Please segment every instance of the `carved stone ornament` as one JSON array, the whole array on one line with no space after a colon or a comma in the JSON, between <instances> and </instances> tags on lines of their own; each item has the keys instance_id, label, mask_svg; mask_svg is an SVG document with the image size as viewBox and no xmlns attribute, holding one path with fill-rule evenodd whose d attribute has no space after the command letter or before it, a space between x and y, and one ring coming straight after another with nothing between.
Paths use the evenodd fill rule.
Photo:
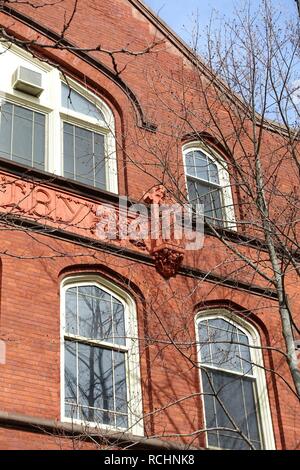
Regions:
<instances>
[{"instance_id":1,"label":"carved stone ornament","mask_svg":"<svg viewBox=\"0 0 300 470\"><path fill-rule=\"evenodd\" d=\"M166 190L164 186L160 185L159 186L153 187L150 191L146 193L143 199L146 204L157 204L161 205L165 202L166 194Z\"/></svg>"},{"instance_id":2,"label":"carved stone ornament","mask_svg":"<svg viewBox=\"0 0 300 470\"><path fill-rule=\"evenodd\" d=\"M182 264L184 256L184 250L179 249L179 248L166 245L155 248L151 253L155 261L155 265L158 272L166 279L168 279L175 276Z\"/></svg>"},{"instance_id":3,"label":"carved stone ornament","mask_svg":"<svg viewBox=\"0 0 300 470\"><path fill-rule=\"evenodd\" d=\"M150 254L154 259L157 271L166 279L168 279L175 276L182 264L184 256L184 250L182 245L182 241L176 240L172 238L168 240L163 240L162 238L161 225L160 227L160 233L158 239L148 240L147 246ZM173 202L170 198L166 196L166 190L164 186L160 185L151 189L143 198L145 203L150 204L156 204L160 205Z\"/></svg>"}]
</instances>

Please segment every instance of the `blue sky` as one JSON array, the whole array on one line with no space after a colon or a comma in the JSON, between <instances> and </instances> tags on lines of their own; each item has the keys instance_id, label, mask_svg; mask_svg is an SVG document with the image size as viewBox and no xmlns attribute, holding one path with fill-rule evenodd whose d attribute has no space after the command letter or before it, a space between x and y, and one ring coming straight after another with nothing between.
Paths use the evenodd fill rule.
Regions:
<instances>
[{"instance_id":1,"label":"blue sky","mask_svg":"<svg viewBox=\"0 0 300 470\"><path fill-rule=\"evenodd\" d=\"M241 5L241 0L144 0L144 2L152 8L160 17L187 42L190 42L190 37L188 33L195 17L195 13L198 11L199 23L203 29L209 22L213 10L216 10L221 16L225 15L228 19L234 15L235 6ZM282 11L283 17L297 14L297 9L295 0L272 0L274 5ZM259 0L251 0L251 6L255 7L259 2Z\"/></svg>"}]
</instances>

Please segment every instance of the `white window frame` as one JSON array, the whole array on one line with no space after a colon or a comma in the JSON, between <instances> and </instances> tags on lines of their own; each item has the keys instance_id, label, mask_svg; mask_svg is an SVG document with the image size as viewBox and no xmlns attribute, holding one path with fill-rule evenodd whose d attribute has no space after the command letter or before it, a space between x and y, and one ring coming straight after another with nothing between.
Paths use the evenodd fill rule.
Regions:
<instances>
[{"instance_id":1,"label":"white window frame","mask_svg":"<svg viewBox=\"0 0 300 470\"><path fill-rule=\"evenodd\" d=\"M197 348L197 356L199 371L199 377L201 393L203 390L201 365L208 369L224 371L233 374L232 370L228 370L224 368L202 363L201 358L201 350L199 334L199 323L206 320L213 319L221 319L238 328L248 337L249 341L250 350L253 373L251 374L256 382L258 400L257 407L257 413L259 420L259 425L262 437L262 448L265 450L276 450L273 427L266 378L264 368L264 364L261 346L261 341L257 330L251 324L240 317L225 309L214 309L198 312L195 318L195 324ZM204 397L201 398L204 426L206 429L206 418ZM208 440L207 433L205 433L206 445L207 448L216 448L208 444ZM234 374L244 376L242 373L234 372Z\"/></svg>"},{"instance_id":2,"label":"white window frame","mask_svg":"<svg viewBox=\"0 0 300 470\"><path fill-rule=\"evenodd\" d=\"M70 276L64 279L61 284L61 342L60 350L61 360L61 421L78 424L85 427L97 428L109 431L114 431L127 432L139 436L144 436L143 411L140 368L137 315L135 302L127 293L111 282L99 275L78 275L76 276ZM98 287L114 297L121 302L124 308L125 327L126 335L126 346L111 344L112 349L127 352L126 365L126 373L127 395L129 404L128 409L128 429L120 428L95 422L85 421L66 417L64 413L65 367L64 352L65 336L79 339L87 339L65 333L65 295L68 288L79 286L88 286L93 285ZM110 345L108 342L94 341L95 345L104 347L109 349Z\"/></svg>"},{"instance_id":3,"label":"white window frame","mask_svg":"<svg viewBox=\"0 0 300 470\"><path fill-rule=\"evenodd\" d=\"M14 70L19 64L41 73L45 89L39 98L31 96L27 94L13 89L11 82L12 70L9 71L10 77L6 77L5 85L1 85L0 77L0 102L5 101L45 114L45 171L56 175L63 176L63 135L62 131L63 121L104 135L106 163L105 167L106 177L106 190L118 194L118 178L115 133L115 122L113 113L105 102L74 80L61 74L59 70L33 57L29 53L14 45L6 46L0 44L0 51L3 58L7 57L8 64L14 63ZM99 109L105 118L102 122L71 110L63 108L61 104L61 92L62 82L89 101Z\"/></svg>"},{"instance_id":4,"label":"white window frame","mask_svg":"<svg viewBox=\"0 0 300 470\"><path fill-rule=\"evenodd\" d=\"M220 190L221 194L221 198L224 206L222 210L224 217L223 221L226 228L233 230L236 230L236 221L231 186L227 163L213 149L203 142L197 141L187 143L183 147L183 157L185 180L187 194L189 197L188 190L188 178L201 182L202 180L205 184L206 181L187 174L186 155L190 152L200 150L216 165L218 172L219 180L219 184L215 184L207 181L208 185L214 186Z\"/></svg>"}]
</instances>

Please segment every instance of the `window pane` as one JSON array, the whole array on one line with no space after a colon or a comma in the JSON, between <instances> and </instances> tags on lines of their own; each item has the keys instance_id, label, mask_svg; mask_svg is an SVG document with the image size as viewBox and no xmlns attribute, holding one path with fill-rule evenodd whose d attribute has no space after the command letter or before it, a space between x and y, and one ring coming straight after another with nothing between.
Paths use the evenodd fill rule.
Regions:
<instances>
[{"instance_id":1,"label":"window pane","mask_svg":"<svg viewBox=\"0 0 300 470\"><path fill-rule=\"evenodd\" d=\"M77 289L75 288L71 288L66 291L66 299L65 316L66 314L65 322L65 326L66 332L70 334L76 335L78 334L77 323Z\"/></svg>"},{"instance_id":2,"label":"window pane","mask_svg":"<svg viewBox=\"0 0 300 470\"><path fill-rule=\"evenodd\" d=\"M64 123L63 128L64 132L63 133L63 150L64 156L63 160L64 170L64 176L68 178L74 179L75 175L75 168L74 145L74 126L70 125L71 124Z\"/></svg>"},{"instance_id":3,"label":"window pane","mask_svg":"<svg viewBox=\"0 0 300 470\"><path fill-rule=\"evenodd\" d=\"M33 135L33 113L32 111L18 106L14 106L13 132L12 147L12 159L17 162L28 165L32 165L32 149L33 141L32 143Z\"/></svg>"},{"instance_id":4,"label":"window pane","mask_svg":"<svg viewBox=\"0 0 300 470\"><path fill-rule=\"evenodd\" d=\"M194 154L196 173L197 177L206 181L209 181L208 166L208 160L206 155L200 151L195 151Z\"/></svg>"},{"instance_id":5,"label":"window pane","mask_svg":"<svg viewBox=\"0 0 300 470\"><path fill-rule=\"evenodd\" d=\"M33 144L33 166L43 169L45 168L45 116L39 113L35 112L34 115L34 121Z\"/></svg>"},{"instance_id":6,"label":"window pane","mask_svg":"<svg viewBox=\"0 0 300 470\"><path fill-rule=\"evenodd\" d=\"M114 327L114 340L115 344L125 345L126 343L125 331L124 314L124 309L123 305L119 302L113 302L113 313L114 323L113 321Z\"/></svg>"},{"instance_id":7,"label":"window pane","mask_svg":"<svg viewBox=\"0 0 300 470\"><path fill-rule=\"evenodd\" d=\"M217 165L210 160L209 161L209 181L216 184L219 184L219 174Z\"/></svg>"},{"instance_id":8,"label":"window pane","mask_svg":"<svg viewBox=\"0 0 300 470\"><path fill-rule=\"evenodd\" d=\"M128 410L125 357L125 353L121 353L84 344L66 342L66 386L65 390L66 398L66 412L68 417L75 416L81 419L124 428L128 426ZM78 361L78 376L76 376L76 357ZM77 401L77 414L75 413L76 403ZM76 356L76 346L78 352Z\"/></svg>"},{"instance_id":9,"label":"window pane","mask_svg":"<svg viewBox=\"0 0 300 470\"><path fill-rule=\"evenodd\" d=\"M214 396L213 391L209 383L209 379L212 380L212 375L210 371L202 370L202 387L204 395L205 410L206 426L207 429L214 428L218 427L217 416L215 409L215 400Z\"/></svg>"},{"instance_id":10,"label":"window pane","mask_svg":"<svg viewBox=\"0 0 300 470\"><path fill-rule=\"evenodd\" d=\"M111 301L107 301L99 299L95 300L95 309L100 320L99 323L99 336L103 341L107 341L111 343L114 343L112 328L112 306Z\"/></svg>"},{"instance_id":11,"label":"window pane","mask_svg":"<svg viewBox=\"0 0 300 470\"><path fill-rule=\"evenodd\" d=\"M122 303L101 289L95 286L80 286L77 288L69 288L66 292L66 332L72 334L77 334L88 339L99 340L122 345L126 344L125 322L124 315L124 307Z\"/></svg>"},{"instance_id":12,"label":"window pane","mask_svg":"<svg viewBox=\"0 0 300 470\"><path fill-rule=\"evenodd\" d=\"M104 137L103 135L94 133L94 149L95 171L95 185L100 188L105 189L106 187L106 174L105 170L106 164L105 164L104 141Z\"/></svg>"},{"instance_id":13,"label":"window pane","mask_svg":"<svg viewBox=\"0 0 300 470\"><path fill-rule=\"evenodd\" d=\"M76 355L77 357L76 349L77 345L73 342L67 341L65 343L65 403L72 403L76 404L77 398L77 378ZM70 414L72 411L70 408L69 410ZM71 417L68 413L67 416Z\"/></svg>"},{"instance_id":14,"label":"window pane","mask_svg":"<svg viewBox=\"0 0 300 470\"><path fill-rule=\"evenodd\" d=\"M91 408L99 408L105 410L114 410L113 377L112 351L94 347L88 345L80 344L78 346L79 353L78 364L79 400L79 404ZM90 414L89 416L89 420L93 421L94 416ZM93 413L91 409L89 413Z\"/></svg>"},{"instance_id":15,"label":"window pane","mask_svg":"<svg viewBox=\"0 0 300 470\"><path fill-rule=\"evenodd\" d=\"M254 400L254 381L245 377L237 376L219 371L213 370L206 372L202 371L202 376L203 392L214 395L213 400L210 395L204 397L206 422L208 428L216 426L220 429L216 432L212 432L208 437L213 436L213 442L218 437L220 447L228 449L247 449L249 446L239 433L230 431L230 429L236 429L242 432L252 443L256 448L260 448L261 445L259 437L257 412ZM211 387L207 375L209 376L212 383ZM233 422L232 424L227 414L227 412Z\"/></svg>"},{"instance_id":16,"label":"window pane","mask_svg":"<svg viewBox=\"0 0 300 470\"><path fill-rule=\"evenodd\" d=\"M93 133L87 130L75 127L75 170L76 180L90 185L94 185L94 176L95 170L93 154Z\"/></svg>"},{"instance_id":17,"label":"window pane","mask_svg":"<svg viewBox=\"0 0 300 470\"><path fill-rule=\"evenodd\" d=\"M112 324L112 308L111 297L103 291L93 286L79 287L78 305L79 313L79 335L91 339L96 339L113 343Z\"/></svg>"},{"instance_id":18,"label":"window pane","mask_svg":"<svg viewBox=\"0 0 300 470\"><path fill-rule=\"evenodd\" d=\"M211 353L210 344L207 325L207 320L206 320L199 322L199 338L200 342L201 360L202 363L210 364L211 362Z\"/></svg>"},{"instance_id":19,"label":"window pane","mask_svg":"<svg viewBox=\"0 0 300 470\"><path fill-rule=\"evenodd\" d=\"M209 194L210 190L209 186L198 181L195 181L188 179L188 187L189 199L191 204L194 205L198 203L204 205L204 213L205 215L213 213L212 212L212 205L211 200Z\"/></svg>"},{"instance_id":20,"label":"window pane","mask_svg":"<svg viewBox=\"0 0 300 470\"><path fill-rule=\"evenodd\" d=\"M9 103L4 103L1 105L0 122L0 156L11 158L11 140L12 124L12 120L13 106Z\"/></svg>"},{"instance_id":21,"label":"window pane","mask_svg":"<svg viewBox=\"0 0 300 470\"><path fill-rule=\"evenodd\" d=\"M82 128L64 122L63 128L64 132L64 149L63 153L64 171L64 176L82 182L82 183L106 189L106 168L104 146L104 136Z\"/></svg>"},{"instance_id":22,"label":"window pane","mask_svg":"<svg viewBox=\"0 0 300 470\"><path fill-rule=\"evenodd\" d=\"M4 156L17 162L29 166L33 166L41 169L45 169L45 115L10 103L3 103L1 107L0 122L0 155Z\"/></svg>"},{"instance_id":23,"label":"window pane","mask_svg":"<svg viewBox=\"0 0 300 470\"><path fill-rule=\"evenodd\" d=\"M239 333L238 338L239 336L240 348L240 352L242 360L242 364L243 372L246 374L252 374L252 364L250 352L249 344L249 341L247 336L243 334Z\"/></svg>"},{"instance_id":24,"label":"window pane","mask_svg":"<svg viewBox=\"0 0 300 470\"><path fill-rule=\"evenodd\" d=\"M252 381L248 380L243 380L243 387L247 412L248 425L250 434L251 440L258 442L260 441L258 422L258 418L256 410L255 397L254 392L255 394L255 385Z\"/></svg>"},{"instance_id":25,"label":"window pane","mask_svg":"<svg viewBox=\"0 0 300 470\"><path fill-rule=\"evenodd\" d=\"M223 216L222 207L222 203L221 194L220 190L211 188L211 193L212 208L212 212L211 217L213 217L218 220L218 222L222 220Z\"/></svg>"},{"instance_id":26,"label":"window pane","mask_svg":"<svg viewBox=\"0 0 300 470\"><path fill-rule=\"evenodd\" d=\"M201 359L203 363L211 364L223 368L248 374L252 374L251 357L248 338L240 329L221 318L215 318L199 322L199 337L201 344Z\"/></svg>"},{"instance_id":27,"label":"window pane","mask_svg":"<svg viewBox=\"0 0 300 470\"><path fill-rule=\"evenodd\" d=\"M125 353L114 352L114 363L115 367L114 372L115 388L116 412L127 413L127 399L126 378L125 357Z\"/></svg>"},{"instance_id":28,"label":"window pane","mask_svg":"<svg viewBox=\"0 0 300 470\"><path fill-rule=\"evenodd\" d=\"M104 121L104 116L102 112L92 103L77 92L66 85L67 84L62 83L61 91L62 93L62 106L70 110L83 114L92 118L95 118Z\"/></svg>"},{"instance_id":29,"label":"window pane","mask_svg":"<svg viewBox=\"0 0 300 470\"><path fill-rule=\"evenodd\" d=\"M229 332L213 328L209 328L209 337L211 345L212 355L212 364L225 369L237 371L242 372L240 356L239 351L238 338L236 332Z\"/></svg>"},{"instance_id":30,"label":"window pane","mask_svg":"<svg viewBox=\"0 0 300 470\"><path fill-rule=\"evenodd\" d=\"M187 152L185 159L186 157L186 170L187 174L192 176L196 176L196 170L194 160L194 154L193 152L189 152L188 154Z\"/></svg>"}]
</instances>

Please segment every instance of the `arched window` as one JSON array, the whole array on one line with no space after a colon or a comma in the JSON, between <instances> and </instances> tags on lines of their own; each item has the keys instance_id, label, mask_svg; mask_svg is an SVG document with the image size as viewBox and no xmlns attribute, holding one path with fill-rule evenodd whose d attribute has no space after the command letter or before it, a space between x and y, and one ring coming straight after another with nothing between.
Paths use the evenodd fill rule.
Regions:
<instances>
[{"instance_id":1,"label":"arched window","mask_svg":"<svg viewBox=\"0 0 300 470\"><path fill-rule=\"evenodd\" d=\"M0 156L24 165L53 173L97 188L118 192L114 123L113 114L106 104L95 95L73 80L62 75L58 70L39 60L33 58L21 49L12 45L10 49L0 44Z\"/></svg>"},{"instance_id":2,"label":"arched window","mask_svg":"<svg viewBox=\"0 0 300 470\"><path fill-rule=\"evenodd\" d=\"M197 142L193 142L184 146L184 155L187 186L189 200L192 205L203 204L205 218L211 223L220 226L234 228L234 218L233 203L228 172L225 162L218 158L213 151L209 151L208 147Z\"/></svg>"},{"instance_id":3,"label":"arched window","mask_svg":"<svg viewBox=\"0 0 300 470\"><path fill-rule=\"evenodd\" d=\"M232 320L232 316L226 311L212 311L209 315L199 314L196 322L199 347L199 360L203 397L207 445L211 447L236 450L241 449L274 449L274 440L264 371L259 339L256 331L247 323Z\"/></svg>"},{"instance_id":4,"label":"arched window","mask_svg":"<svg viewBox=\"0 0 300 470\"><path fill-rule=\"evenodd\" d=\"M64 281L62 287L62 331L63 350L62 393L63 397L62 408L62 419L74 422L87 423L116 429L125 430L141 435L143 431L142 420L142 411L136 319L134 305L131 298L110 283L96 276L68 278Z\"/></svg>"}]
</instances>

